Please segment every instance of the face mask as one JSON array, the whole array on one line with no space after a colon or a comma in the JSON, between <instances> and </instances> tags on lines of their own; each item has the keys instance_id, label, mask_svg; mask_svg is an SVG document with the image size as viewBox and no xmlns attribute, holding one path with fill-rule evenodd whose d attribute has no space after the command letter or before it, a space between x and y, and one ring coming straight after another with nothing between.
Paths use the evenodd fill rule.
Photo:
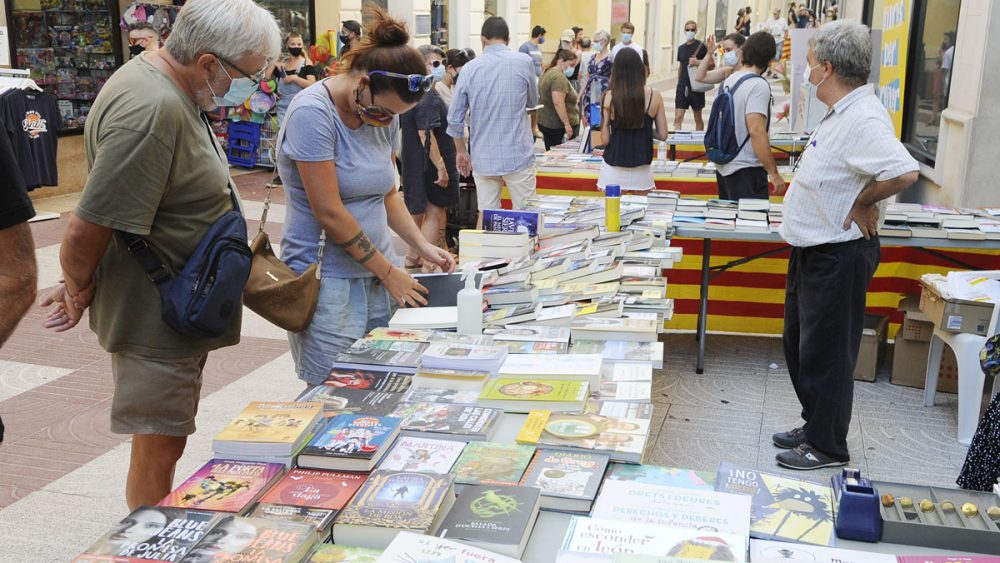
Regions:
<instances>
[{"instance_id":1,"label":"face mask","mask_svg":"<svg viewBox=\"0 0 1000 563\"><path fill-rule=\"evenodd\" d=\"M591 44L594 50L599 52L603 50L603 42L599 41L595 41Z\"/></svg>"},{"instance_id":2,"label":"face mask","mask_svg":"<svg viewBox=\"0 0 1000 563\"><path fill-rule=\"evenodd\" d=\"M251 78L242 77L234 79L220 63L220 66L230 79L231 83L226 93L222 97L217 96L210 82L206 81L213 96L213 102L218 106L225 106L230 107L242 105L257 89L257 85Z\"/></svg>"},{"instance_id":3,"label":"face mask","mask_svg":"<svg viewBox=\"0 0 1000 563\"><path fill-rule=\"evenodd\" d=\"M571 66L564 70L564 75L567 77L571 77L575 71L575 67Z\"/></svg>"},{"instance_id":4,"label":"face mask","mask_svg":"<svg viewBox=\"0 0 1000 563\"><path fill-rule=\"evenodd\" d=\"M392 122L393 116L380 110L375 105L366 107L361 104L361 91L359 88L356 92L356 100L357 108L354 113L364 124L375 127L388 127ZM371 96L374 104L374 95Z\"/></svg>"},{"instance_id":5,"label":"face mask","mask_svg":"<svg viewBox=\"0 0 1000 563\"><path fill-rule=\"evenodd\" d=\"M132 58L140 55L146 49L141 45L137 44L129 47L129 51Z\"/></svg>"},{"instance_id":6,"label":"face mask","mask_svg":"<svg viewBox=\"0 0 1000 563\"><path fill-rule=\"evenodd\" d=\"M543 44L545 41L545 37L543 36L541 37L539 37L538 43L541 44Z\"/></svg>"},{"instance_id":7,"label":"face mask","mask_svg":"<svg viewBox=\"0 0 1000 563\"><path fill-rule=\"evenodd\" d=\"M340 42L346 45L350 43L351 39L349 35L347 34L343 34L343 33L339 35Z\"/></svg>"},{"instance_id":8,"label":"face mask","mask_svg":"<svg viewBox=\"0 0 1000 563\"><path fill-rule=\"evenodd\" d=\"M627 43L631 42L633 35L632 33L623 33L622 36L622 42Z\"/></svg>"},{"instance_id":9,"label":"face mask","mask_svg":"<svg viewBox=\"0 0 1000 563\"><path fill-rule=\"evenodd\" d=\"M436 67L432 67L430 74L434 77L435 81L440 81L444 79L446 73L446 69L443 65L439 65Z\"/></svg>"},{"instance_id":10,"label":"face mask","mask_svg":"<svg viewBox=\"0 0 1000 563\"><path fill-rule=\"evenodd\" d=\"M696 31L685 31L685 36L688 41L695 39L696 33Z\"/></svg>"},{"instance_id":11,"label":"face mask","mask_svg":"<svg viewBox=\"0 0 1000 563\"><path fill-rule=\"evenodd\" d=\"M738 62L738 58L736 50L726 51L723 57L723 62L726 66L735 67Z\"/></svg>"},{"instance_id":12,"label":"face mask","mask_svg":"<svg viewBox=\"0 0 1000 563\"><path fill-rule=\"evenodd\" d=\"M289 53L292 57L299 57L302 55L303 49L302 47L291 47L287 49Z\"/></svg>"},{"instance_id":13,"label":"face mask","mask_svg":"<svg viewBox=\"0 0 1000 563\"><path fill-rule=\"evenodd\" d=\"M804 75L803 75L805 82L811 85L811 74L814 69L822 65L822 63L815 65L817 66L810 67L807 62L807 66L805 68ZM825 80L825 78L819 82L821 83L814 85L817 89Z\"/></svg>"}]
</instances>

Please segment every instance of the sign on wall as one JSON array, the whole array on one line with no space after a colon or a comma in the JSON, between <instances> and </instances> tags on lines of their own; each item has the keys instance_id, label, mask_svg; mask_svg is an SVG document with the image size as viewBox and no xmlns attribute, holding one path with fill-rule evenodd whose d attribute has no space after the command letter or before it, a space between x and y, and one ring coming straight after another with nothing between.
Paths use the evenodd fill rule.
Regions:
<instances>
[{"instance_id":1,"label":"sign on wall","mask_svg":"<svg viewBox=\"0 0 1000 563\"><path fill-rule=\"evenodd\" d=\"M612 0L611 7L611 25L617 25L629 21L630 0Z\"/></svg>"},{"instance_id":2,"label":"sign on wall","mask_svg":"<svg viewBox=\"0 0 1000 563\"><path fill-rule=\"evenodd\" d=\"M886 0L883 13L883 19L880 67L879 76L879 97L891 116L898 138L902 135L903 105L911 13L912 13L912 0Z\"/></svg>"}]
</instances>

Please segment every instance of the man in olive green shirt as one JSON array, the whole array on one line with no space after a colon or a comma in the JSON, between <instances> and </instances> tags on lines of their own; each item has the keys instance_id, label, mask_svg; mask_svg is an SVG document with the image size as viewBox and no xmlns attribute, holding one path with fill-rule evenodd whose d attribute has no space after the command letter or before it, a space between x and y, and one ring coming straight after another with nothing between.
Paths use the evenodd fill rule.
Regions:
<instances>
[{"instance_id":1,"label":"man in olive green shirt","mask_svg":"<svg viewBox=\"0 0 1000 563\"><path fill-rule=\"evenodd\" d=\"M114 231L123 231L148 238L165 264L176 273L183 268L206 231L223 214L233 208L228 167L202 112L223 103L235 106L247 98L280 51L280 33L272 15L251 0L190 0L181 11L165 48L136 57L112 75L94 103L85 128L85 146L90 172L79 204L66 229L60 255L65 282L43 301L43 305L56 304L45 324L59 332L77 325L85 308L90 307L90 325L111 357L115 386L111 414L113 432L132 435L131 459L125 493L130 509L159 502L172 488L173 471L194 428L203 368L209 351L239 342L239 315L226 334L214 339L196 339L179 334L162 321L159 291Z\"/></svg>"}]
</instances>

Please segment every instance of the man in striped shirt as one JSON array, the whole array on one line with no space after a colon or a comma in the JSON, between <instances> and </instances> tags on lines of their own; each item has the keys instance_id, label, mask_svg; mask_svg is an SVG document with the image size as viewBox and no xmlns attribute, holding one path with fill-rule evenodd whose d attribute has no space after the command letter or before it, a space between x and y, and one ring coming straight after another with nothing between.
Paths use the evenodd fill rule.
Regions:
<instances>
[{"instance_id":1,"label":"man in striped shirt","mask_svg":"<svg viewBox=\"0 0 1000 563\"><path fill-rule=\"evenodd\" d=\"M788 450L777 455L777 463L788 468L804 470L843 465L849 461L847 437L852 411L854 370L862 334L867 287L878 265L880 250L877 229L884 212L884 201L917 181L919 166L896 137L892 122L867 80L871 67L870 30L857 22L837 21L823 25L809 40L807 80L816 87L818 99L831 108L812 134L784 203L785 219L779 233L793 247L787 276L783 346L790 377L802 408L803 426L773 435L774 444Z\"/></svg>"},{"instance_id":2,"label":"man in striped shirt","mask_svg":"<svg viewBox=\"0 0 1000 563\"><path fill-rule=\"evenodd\" d=\"M457 150L456 162L459 173L468 176L471 172L476 182L479 210L500 208L501 187L507 185L515 210L523 207L527 199L535 193L534 141L526 109L538 105L539 96L532 58L508 49L509 29L503 18L494 16L487 19L482 28L483 53L463 66L448 113L448 134L454 138ZM470 116L471 152L467 147L464 137L466 113Z\"/></svg>"}]
</instances>

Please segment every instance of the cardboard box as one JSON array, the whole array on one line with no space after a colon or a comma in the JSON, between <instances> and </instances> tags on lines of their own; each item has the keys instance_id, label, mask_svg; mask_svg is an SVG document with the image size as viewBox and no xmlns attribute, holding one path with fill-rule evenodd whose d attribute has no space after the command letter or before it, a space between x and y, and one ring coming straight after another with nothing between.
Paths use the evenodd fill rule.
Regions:
<instances>
[{"instance_id":1,"label":"cardboard box","mask_svg":"<svg viewBox=\"0 0 1000 563\"><path fill-rule=\"evenodd\" d=\"M921 280L922 289L919 308L937 328L950 332L967 333L985 336L990 322L993 310L993 304L971 301L949 299L945 300L934 285Z\"/></svg>"},{"instance_id":2,"label":"cardboard box","mask_svg":"<svg viewBox=\"0 0 1000 563\"><path fill-rule=\"evenodd\" d=\"M903 322L895 338L890 383L923 389L925 387L927 360L934 324L920 309L921 299L915 295L906 297L900 302L898 309L904 312ZM945 346L940 366L937 391L942 392L957 393L957 362L951 347Z\"/></svg>"},{"instance_id":3,"label":"cardboard box","mask_svg":"<svg viewBox=\"0 0 1000 563\"><path fill-rule=\"evenodd\" d=\"M865 314L865 324L857 361L854 372L854 380L874 381L884 359L887 336L888 317L877 315Z\"/></svg>"}]
</instances>

